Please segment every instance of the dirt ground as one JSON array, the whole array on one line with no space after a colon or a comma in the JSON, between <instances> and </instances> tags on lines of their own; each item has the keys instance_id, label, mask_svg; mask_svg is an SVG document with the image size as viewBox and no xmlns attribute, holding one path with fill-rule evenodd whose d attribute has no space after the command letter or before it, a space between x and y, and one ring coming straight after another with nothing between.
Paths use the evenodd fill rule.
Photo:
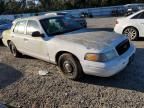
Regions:
<instances>
[{"instance_id":1,"label":"dirt ground","mask_svg":"<svg viewBox=\"0 0 144 108\"><path fill-rule=\"evenodd\" d=\"M85 75L80 81L72 81L67 79L62 76L60 72L56 66L37 59L25 56L21 58L14 58L10 53L9 49L0 44L0 102L10 105L16 108L20 107L23 108L140 108L144 107L144 61L144 39L140 39L139 41L133 42L136 45L137 49L135 57L134 62L121 72L118 74L109 78L103 78L92 76ZM112 18L98 18L88 19L88 26L91 27L96 28L99 30L103 30L112 31L114 26L115 20L117 18ZM40 76L38 73L39 70L48 70L49 72L47 76Z\"/></svg>"}]
</instances>

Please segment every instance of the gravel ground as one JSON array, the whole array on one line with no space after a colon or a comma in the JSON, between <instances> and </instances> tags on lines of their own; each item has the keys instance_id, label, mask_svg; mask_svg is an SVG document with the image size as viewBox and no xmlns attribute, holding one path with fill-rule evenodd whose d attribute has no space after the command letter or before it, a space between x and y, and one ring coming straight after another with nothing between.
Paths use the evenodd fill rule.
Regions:
<instances>
[{"instance_id":1,"label":"gravel ground","mask_svg":"<svg viewBox=\"0 0 144 108\"><path fill-rule=\"evenodd\" d=\"M18 107L27 108L140 108L144 107L144 69L143 71L144 62L143 64L144 58L144 39L140 39L140 40L133 43L136 45L137 49L134 61L133 63L120 73L114 76L107 78L103 78L85 75L84 78L79 81L74 81L68 80L62 76L60 72L56 66L37 59L25 56L21 58L15 58L11 55L9 50L0 43L0 102L10 105L16 108ZM91 27L96 28L99 30L105 30L112 31L114 26L115 20L117 18L94 18L92 19L88 19L88 26ZM38 75L38 70L48 70L49 72L47 76L42 76Z\"/></svg>"}]
</instances>

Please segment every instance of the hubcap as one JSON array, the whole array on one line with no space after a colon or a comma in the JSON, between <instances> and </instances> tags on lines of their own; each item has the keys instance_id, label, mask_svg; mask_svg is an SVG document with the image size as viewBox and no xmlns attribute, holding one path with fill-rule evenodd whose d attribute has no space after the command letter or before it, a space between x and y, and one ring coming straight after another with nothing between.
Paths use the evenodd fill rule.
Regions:
<instances>
[{"instance_id":1,"label":"hubcap","mask_svg":"<svg viewBox=\"0 0 144 108\"><path fill-rule=\"evenodd\" d=\"M125 30L124 34L125 34L132 39L133 39L137 36L137 32L133 29L131 28L129 28Z\"/></svg>"},{"instance_id":2,"label":"hubcap","mask_svg":"<svg viewBox=\"0 0 144 108\"><path fill-rule=\"evenodd\" d=\"M73 72L73 68L70 62L69 61L65 61L64 64L64 68L66 72L71 73Z\"/></svg>"}]
</instances>

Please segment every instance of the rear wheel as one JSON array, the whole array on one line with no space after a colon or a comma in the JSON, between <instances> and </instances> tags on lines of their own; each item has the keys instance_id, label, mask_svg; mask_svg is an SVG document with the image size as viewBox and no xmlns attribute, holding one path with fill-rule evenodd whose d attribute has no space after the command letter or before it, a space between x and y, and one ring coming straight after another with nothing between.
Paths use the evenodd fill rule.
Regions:
<instances>
[{"instance_id":1,"label":"rear wheel","mask_svg":"<svg viewBox=\"0 0 144 108\"><path fill-rule=\"evenodd\" d=\"M63 74L68 78L73 80L77 80L81 78L83 74L81 65L79 61L72 55L68 53L64 53L66 54L62 54L60 57L58 61L58 64Z\"/></svg>"},{"instance_id":2,"label":"rear wheel","mask_svg":"<svg viewBox=\"0 0 144 108\"><path fill-rule=\"evenodd\" d=\"M21 53L19 53L13 42L9 42L9 46L10 50L14 57L20 57L21 55Z\"/></svg>"},{"instance_id":3,"label":"rear wheel","mask_svg":"<svg viewBox=\"0 0 144 108\"><path fill-rule=\"evenodd\" d=\"M136 28L132 27L130 27L126 28L123 32L123 34L127 35L129 39L133 41L133 40L137 40L139 36L139 34Z\"/></svg>"}]
</instances>

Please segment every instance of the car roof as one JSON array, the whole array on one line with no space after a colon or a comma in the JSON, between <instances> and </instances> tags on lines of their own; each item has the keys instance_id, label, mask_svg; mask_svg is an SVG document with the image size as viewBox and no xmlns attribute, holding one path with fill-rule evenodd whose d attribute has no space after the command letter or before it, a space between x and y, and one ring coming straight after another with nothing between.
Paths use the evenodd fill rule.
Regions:
<instances>
[{"instance_id":1,"label":"car roof","mask_svg":"<svg viewBox=\"0 0 144 108\"><path fill-rule=\"evenodd\" d=\"M45 15L35 16L23 18L19 18L13 21L13 23L15 23L19 21L28 20L36 20L37 21L43 19L50 18L63 17L61 15L57 15L57 16L52 14L50 15Z\"/></svg>"},{"instance_id":2,"label":"car roof","mask_svg":"<svg viewBox=\"0 0 144 108\"><path fill-rule=\"evenodd\" d=\"M58 12L56 13L63 14L68 14L68 12Z\"/></svg>"},{"instance_id":3,"label":"car roof","mask_svg":"<svg viewBox=\"0 0 144 108\"><path fill-rule=\"evenodd\" d=\"M144 3L133 3L131 4L127 4L123 6L133 6L144 5Z\"/></svg>"},{"instance_id":4,"label":"car roof","mask_svg":"<svg viewBox=\"0 0 144 108\"><path fill-rule=\"evenodd\" d=\"M49 13L44 14L46 15L57 15L57 13L55 12L51 12Z\"/></svg>"}]
</instances>

